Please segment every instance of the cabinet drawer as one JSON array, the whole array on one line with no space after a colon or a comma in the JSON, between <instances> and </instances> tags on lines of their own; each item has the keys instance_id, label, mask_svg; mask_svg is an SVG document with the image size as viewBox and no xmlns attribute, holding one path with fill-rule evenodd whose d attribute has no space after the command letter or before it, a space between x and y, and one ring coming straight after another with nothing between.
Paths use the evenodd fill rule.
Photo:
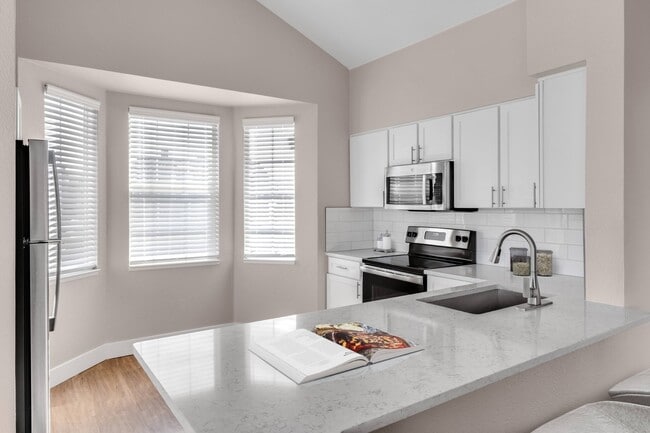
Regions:
<instances>
[{"instance_id":1,"label":"cabinet drawer","mask_svg":"<svg viewBox=\"0 0 650 433\"><path fill-rule=\"evenodd\" d=\"M336 258L329 258L328 273L340 276L357 280L360 280L361 276L360 273L360 265L358 262Z\"/></svg>"}]
</instances>

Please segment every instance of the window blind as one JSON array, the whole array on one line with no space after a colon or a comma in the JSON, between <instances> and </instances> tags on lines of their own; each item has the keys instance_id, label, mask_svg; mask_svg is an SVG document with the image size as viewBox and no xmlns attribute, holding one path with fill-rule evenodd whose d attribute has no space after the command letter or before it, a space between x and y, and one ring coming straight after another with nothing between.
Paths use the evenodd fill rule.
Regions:
<instances>
[{"instance_id":1,"label":"window blind","mask_svg":"<svg viewBox=\"0 0 650 433\"><path fill-rule=\"evenodd\" d=\"M219 252L219 117L212 116L130 107L129 116L129 266L177 264L218 260Z\"/></svg>"},{"instance_id":2,"label":"window blind","mask_svg":"<svg viewBox=\"0 0 650 433\"><path fill-rule=\"evenodd\" d=\"M81 95L46 84L44 91L44 112L45 136L49 143L49 148L55 152L59 176L61 211L61 233L56 233L56 212L53 180L50 176L49 224L50 236L62 238L61 265L62 276L97 269L98 239L97 216L98 203L97 190L97 147L99 102ZM50 273L54 274L56 263L56 247L50 247Z\"/></svg>"},{"instance_id":3,"label":"window blind","mask_svg":"<svg viewBox=\"0 0 650 433\"><path fill-rule=\"evenodd\" d=\"M243 120L244 136L244 258L248 260L295 260L295 127L293 117L248 119Z\"/></svg>"}]
</instances>

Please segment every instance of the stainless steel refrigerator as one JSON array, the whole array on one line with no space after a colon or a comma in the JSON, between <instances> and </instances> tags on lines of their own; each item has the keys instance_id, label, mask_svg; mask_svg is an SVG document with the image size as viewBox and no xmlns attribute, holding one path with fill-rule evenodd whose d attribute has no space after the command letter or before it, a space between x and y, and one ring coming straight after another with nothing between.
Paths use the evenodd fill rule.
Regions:
<instances>
[{"instance_id":1,"label":"stainless steel refrigerator","mask_svg":"<svg viewBox=\"0 0 650 433\"><path fill-rule=\"evenodd\" d=\"M49 150L47 141L43 140L16 141L16 363L17 433L46 433L50 432L49 375L49 335L55 328L58 305L61 263L61 244L59 238L61 231L59 185L55 154ZM50 275L50 260L54 262L54 275ZM56 258L50 258L50 249L55 250ZM50 294L50 281L54 290Z\"/></svg>"}]
</instances>

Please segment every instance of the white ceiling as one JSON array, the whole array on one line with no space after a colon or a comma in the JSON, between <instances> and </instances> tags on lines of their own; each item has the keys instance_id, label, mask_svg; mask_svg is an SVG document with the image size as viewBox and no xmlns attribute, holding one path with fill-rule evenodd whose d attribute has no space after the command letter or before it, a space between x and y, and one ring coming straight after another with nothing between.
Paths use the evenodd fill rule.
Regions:
<instances>
[{"instance_id":1,"label":"white ceiling","mask_svg":"<svg viewBox=\"0 0 650 433\"><path fill-rule=\"evenodd\" d=\"M277 105L297 102L288 100L261 95L240 92L191 84L95 69L35 60L20 59L20 62L30 62L46 68L86 82L108 91L198 103L231 107Z\"/></svg>"},{"instance_id":2,"label":"white ceiling","mask_svg":"<svg viewBox=\"0 0 650 433\"><path fill-rule=\"evenodd\" d=\"M515 0L256 0L350 69L354 68L428 38L445 30L504 6Z\"/></svg>"}]
</instances>

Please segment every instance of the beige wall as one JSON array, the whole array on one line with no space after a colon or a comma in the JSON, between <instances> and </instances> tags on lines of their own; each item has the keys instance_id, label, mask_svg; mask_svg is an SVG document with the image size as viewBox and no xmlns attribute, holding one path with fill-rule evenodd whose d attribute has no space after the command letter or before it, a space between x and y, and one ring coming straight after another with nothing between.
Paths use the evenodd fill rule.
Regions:
<instances>
[{"instance_id":1,"label":"beige wall","mask_svg":"<svg viewBox=\"0 0 650 433\"><path fill-rule=\"evenodd\" d=\"M526 2L519 1L404 49L352 70L350 74L350 124L351 134L403 123L532 95L535 91L535 79L528 76L526 68Z\"/></svg>"},{"instance_id":2,"label":"beige wall","mask_svg":"<svg viewBox=\"0 0 650 433\"><path fill-rule=\"evenodd\" d=\"M105 343L228 322L232 320L233 240L233 164L232 109L113 93L107 94L104 89L67 75L21 59L18 76L23 103L23 131L25 137L40 138L44 135L43 112L43 84L50 83L99 100L101 105L98 127L99 168L98 173L99 197L99 271L82 277L63 281L57 330L51 336L51 365L56 366ZM212 266L200 266L128 271L128 119L128 105L220 115L221 119L220 169L223 180L221 190L221 264Z\"/></svg>"},{"instance_id":3,"label":"beige wall","mask_svg":"<svg viewBox=\"0 0 650 433\"><path fill-rule=\"evenodd\" d=\"M242 322L282 316L297 312L312 311L318 308L317 292L314 290L318 283L318 251L316 247L318 239L318 200L314 192L317 187L318 142L317 113L315 105L309 104L298 104L278 107L246 108L234 108L234 140L236 151L236 173L234 185L236 201L235 210L235 236L236 240L234 252L234 320ZM283 116L294 115L296 126L296 259L295 264L263 264L243 261L243 137L242 120L246 118Z\"/></svg>"},{"instance_id":4,"label":"beige wall","mask_svg":"<svg viewBox=\"0 0 650 433\"><path fill-rule=\"evenodd\" d=\"M208 326L232 321L232 312L233 190L232 186L234 158L232 131L232 109L109 92L107 96L108 192L107 231L109 235L104 308L106 336L107 341L117 341L158 334ZM219 149L220 183L220 263L216 265L128 270L128 109L131 105L136 106L216 115L220 116L220 145Z\"/></svg>"},{"instance_id":5,"label":"beige wall","mask_svg":"<svg viewBox=\"0 0 650 433\"><path fill-rule=\"evenodd\" d=\"M515 433L528 432L550 420L584 404L608 399L607 390L621 380L647 368L650 363L650 346L639 342L646 341L650 331L650 325L644 325L624 332L601 342L556 359L533 369L513 376L384 428L377 431L383 433L407 432L412 433L426 432L431 433Z\"/></svg>"},{"instance_id":6,"label":"beige wall","mask_svg":"<svg viewBox=\"0 0 650 433\"><path fill-rule=\"evenodd\" d=\"M19 80L24 106L24 132L26 137L43 138L43 84L50 83L100 100L99 133L99 272L63 282L59 326L51 338L51 364L56 366L105 343L213 325L237 320L246 321L318 309L318 250L314 247L318 241L318 199L316 194L318 178L318 146L317 109L314 104L286 104L275 107L239 108L220 107L109 92L105 89L31 61L20 59L19 64ZM128 270L128 107L133 106L220 115L220 263L216 265ZM244 263L242 259L242 118L291 114L296 118L297 196L297 259L294 265Z\"/></svg>"},{"instance_id":7,"label":"beige wall","mask_svg":"<svg viewBox=\"0 0 650 433\"><path fill-rule=\"evenodd\" d=\"M317 195L318 221L315 232L307 235L315 238L318 251L318 287L304 289L315 291L319 306L324 306L325 267L324 244L324 210L326 206L348 205L348 72L346 68L254 0L199 0L191 4L170 0L118 1L91 3L81 0L65 0L54 2L43 0L22 0L18 8L18 52L21 57L96 68L314 103L318 105L318 184L313 193Z\"/></svg>"},{"instance_id":8,"label":"beige wall","mask_svg":"<svg viewBox=\"0 0 650 433\"><path fill-rule=\"evenodd\" d=\"M585 238L586 291L588 299L623 306L625 295L624 241L623 92L623 0L520 0L505 7L351 71L350 76L350 124L352 133L380 128L533 94L536 77L571 66L587 63L587 124Z\"/></svg>"},{"instance_id":9,"label":"beige wall","mask_svg":"<svg viewBox=\"0 0 650 433\"><path fill-rule=\"evenodd\" d=\"M626 305L642 307L650 310L650 290L645 272L650 261L650 231L647 225L650 220L650 196L647 191L650 184L650 171L647 166L650 159L650 76L650 53L647 48L650 37L650 29L648 19L650 15L650 3L646 0L626 0L625 5L625 266L626 278L625 299Z\"/></svg>"},{"instance_id":10,"label":"beige wall","mask_svg":"<svg viewBox=\"0 0 650 433\"><path fill-rule=\"evenodd\" d=\"M77 279L63 279L61 287L61 300L56 332L50 334L51 362L53 366L96 347L102 343L105 336L103 316L104 295L105 289L106 245L106 93L103 89L23 60L18 61L18 82L22 100L23 134L24 138L44 138L44 116L43 85L47 83L88 96L99 101L101 105L98 120L98 227L99 234L98 253L98 264L100 271Z\"/></svg>"},{"instance_id":11,"label":"beige wall","mask_svg":"<svg viewBox=\"0 0 650 433\"><path fill-rule=\"evenodd\" d=\"M624 208L624 18L623 0L527 0L527 14L528 74L536 75L580 62L586 62L587 74L587 114L585 248L586 293L588 299L617 305L624 305L626 277L625 270L624 222L623 218Z\"/></svg>"},{"instance_id":12,"label":"beige wall","mask_svg":"<svg viewBox=\"0 0 650 433\"><path fill-rule=\"evenodd\" d=\"M14 350L15 322L15 306L14 271L15 260L14 243L15 221L15 117L16 113L15 104L16 67L15 62L15 0L0 0L0 172L2 176L0 184L0 199L4 205L0 208L0 345L0 417L0 431L5 432L15 431L15 354Z\"/></svg>"}]
</instances>

